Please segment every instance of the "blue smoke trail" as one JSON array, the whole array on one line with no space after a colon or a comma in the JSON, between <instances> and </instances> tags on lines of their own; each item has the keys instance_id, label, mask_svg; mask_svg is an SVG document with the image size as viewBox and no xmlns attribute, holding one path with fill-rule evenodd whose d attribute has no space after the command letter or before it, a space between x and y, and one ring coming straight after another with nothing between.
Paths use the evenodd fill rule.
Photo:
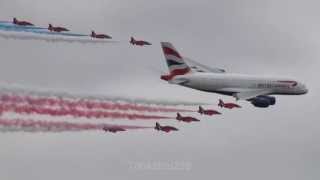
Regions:
<instances>
[{"instance_id":1,"label":"blue smoke trail","mask_svg":"<svg viewBox=\"0 0 320 180\"><path fill-rule=\"evenodd\" d=\"M45 29L47 28L43 28L34 26L22 26L14 24L10 22L2 21L0 21L0 28L4 29L8 29L8 30L12 29L21 30L36 29L40 30L41 29Z\"/></svg>"},{"instance_id":2,"label":"blue smoke trail","mask_svg":"<svg viewBox=\"0 0 320 180\"><path fill-rule=\"evenodd\" d=\"M0 30L4 31L17 32L26 32L38 34L49 35L55 35L75 37L87 37L90 35L78 34L74 33L70 33L60 32L62 33L56 32L51 32L47 30L47 28L38 27L32 26L21 26L13 24L10 22L6 22L2 21L2 23L0 20Z\"/></svg>"}]
</instances>

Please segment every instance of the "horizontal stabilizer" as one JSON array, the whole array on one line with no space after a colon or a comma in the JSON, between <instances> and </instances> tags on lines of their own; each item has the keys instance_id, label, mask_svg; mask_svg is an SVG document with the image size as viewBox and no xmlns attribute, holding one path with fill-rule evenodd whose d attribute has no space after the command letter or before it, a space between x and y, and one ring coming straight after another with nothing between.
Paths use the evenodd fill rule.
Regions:
<instances>
[{"instance_id":1,"label":"horizontal stabilizer","mask_svg":"<svg viewBox=\"0 0 320 180\"><path fill-rule=\"evenodd\" d=\"M193 71L198 72L203 72L220 73L224 73L227 72L223 69L217 68L212 68L210 67L197 62L189 58L185 57L183 57L183 58L191 68Z\"/></svg>"}]
</instances>

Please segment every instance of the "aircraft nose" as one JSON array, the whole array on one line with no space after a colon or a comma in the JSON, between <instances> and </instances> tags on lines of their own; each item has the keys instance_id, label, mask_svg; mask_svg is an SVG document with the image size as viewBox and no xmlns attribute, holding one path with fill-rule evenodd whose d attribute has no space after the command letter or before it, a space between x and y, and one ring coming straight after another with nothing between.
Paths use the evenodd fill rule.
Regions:
<instances>
[{"instance_id":1,"label":"aircraft nose","mask_svg":"<svg viewBox=\"0 0 320 180\"><path fill-rule=\"evenodd\" d=\"M308 89L307 89L306 85L302 84L302 90L303 94L307 94L308 93Z\"/></svg>"}]
</instances>

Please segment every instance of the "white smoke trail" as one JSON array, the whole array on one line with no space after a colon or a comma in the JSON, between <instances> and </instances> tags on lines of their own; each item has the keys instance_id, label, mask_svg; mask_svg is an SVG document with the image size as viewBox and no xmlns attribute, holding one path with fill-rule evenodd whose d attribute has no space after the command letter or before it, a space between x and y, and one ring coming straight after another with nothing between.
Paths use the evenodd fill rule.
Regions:
<instances>
[{"instance_id":1,"label":"white smoke trail","mask_svg":"<svg viewBox=\"0 0 320 180\"><path fill-rule=\"evenodd\" d=\"M34 90L34 88L21 87L21 86L9 84L3 85L0 84L0 95L5 94L21 95L26 96L45 97L49 97L67 99L78 101L85 100L101 102L108 102L121 103L126 102L124 103L139 104L161 106L192 106L205 105L209 105L209 103L198 102L176 101L159 100L153 99L132 98L126 97L116 97L100 95L77 94L73 94L66 92L60 92L48 90L40 89Z\"/></svg>"},{"instance_id":2,"label":"white smoke trail","mask_svg":"<svg viewBox=\"0 0 320 180\"><path fill-rule=\"evenodd\" d=\"M56 109L40 107L36 106L28 105L4 104L0 104L0 112L1 114L5 112L13 112L17 114L23 114L30 115L34 114L45 115L49 115L55 117L67 116L71 116L75 118L84 117L89 118L87 119L94 118L98 119L102 118L104 119L108 118L117 119L140 120L154 120L167 119L171 119L171 117L155 115L139 114L122 112L118 112L96 111L92 111L73 109L60 108Z\"/></svg>"},{"instance_id":3,"label":"white smoke trail","mask_svg":"<svg viewBox=\"0 0 320 180\"><path fill-rule=\"evenodd\" d=\"M0 95L0 104L11 104L9 103L18 104L27 104L32 106L45 107L57 107L67 109L74 109L97 110L116 110L127 111L150 112L195 112L192 110L188 110L179 108L167 107L158 107L146 105L141 105L126 103L101 102L91 101L76 101L68 100L61 98L47 98L49 97L41 98L36 98L31 96L7 95Z\"/></svg>"},{"instance_id":4,"label":"white smoke trail","mask_svg":"<svg viewBox=\"0 0 320 180\"><path fill-rule=\"evenodd\" d=\"M94 43L95 44L116 43L118 41L107 40L99 39L95 39L88 37L70 37L59 35L52 35L38 34L34 34L26 32L14 32L4 31L0 31L0 37L7 39L22 40L40 40L48 42L63 42L72 43L76 42L77 43L90 44Z\"/></svg>"}]
</instances>

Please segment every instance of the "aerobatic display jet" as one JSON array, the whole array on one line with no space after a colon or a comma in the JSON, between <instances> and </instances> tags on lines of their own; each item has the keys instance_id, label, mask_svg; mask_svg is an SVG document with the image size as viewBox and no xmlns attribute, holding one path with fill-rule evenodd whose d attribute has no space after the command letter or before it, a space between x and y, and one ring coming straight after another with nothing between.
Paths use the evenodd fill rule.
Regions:
<instances>
[{"instance_id":1,"label":"aerobatic display jet","mask_svg":"<svg viewBox=\"0 0 320 180\"><path fill-rule=\"evenodd\" d=\"M178 129L172 126L161 126L157 121L155 128L154 129L158 131L162 131L168 133L172 131L178 131Z\"/></svg>"},{"instance_id":2,"label":"aerobatic display jet","mask_svg":"<svg viewBox=\"0 0 320 180\"><path fill-rule=\"evenodd\" d=\"M110 132L115 133L122 131L127 131L123 128L119 127L105 127L102 129L106 132Z\"/></svg>"},{"instance_id":3,"label":"aerobatic display jet","mask_svg":"<svg viewBox=\"0 0 320 180\"><path fill-rule=\"evenodd\" d=\"M241 108L241 106L237 104L233 103L225 103L223 100L219 99L219 101L218 106L222 108L232 109L237 108ZM275 98L270 96L270 98L274 99ZM269 105L273 105L275 104L271 104Z\"/></svg>"},{"instance_id":4,"label":"aerobatic display jet","mask_svg":"<svg viewBox=\"0 0 320 180\"><path fill-rule=\"evenodd\" d=\"M202 115L207 115L212 116L213 115L217 115L221 114L221 113L215 110L204 109L202 106L199 106L198 113L200 113Z\"/></svg>"},{"instance_id":5,"label":"aerobatic display jet","mask_svg":"<svg viewBox=\"0 0 320 180\"><path fill-rule=\"evenodd\" d=\"M91 36L92 38L103 39L112 39L112 37L108 35L104 34L96 34L95 31L93 31L91 32Z\"/></svg>"},{"instance_id":6,"label":"aerobatic display jet","mask_svg":"<svg viewBox=\"0 0 320 180\"><path fill-rule=\"evenodd\" d=\"M48 29L49 31L54 32L65 32L70 31L66 28L62 27L55 27L51 24L49 24Z\"/></svg>"},{"instance_id":7,"label":"aerobatic display jet","mask_svg":"<svg viewBox=\"0 0 320 180\"><path fill-rule=\"evenodd\" d=\"M26 21L20 21L16 18L13 18L13 22L12 23L16 25L25 26L35 26L31 23Z\"/></svg>"},{"instance_id":8,"label":"aerobatic display jet","mask_svg":"<svg viewBox=\"0 0 320 180\"><path fill-rule=\"evenodd\" d=\"M183 116L179 113L177 113L176 120L189 123L192 122L197 122L201 120L198 119L193 117L187 116Z\"/></svg>"},{"instance_id":9,"label":"aerobatic display jet","mask_svg":"<svg viewBox=\"0 0 320 180\"><path fill-rule=\"evenodd\" d=\"M246 100L252 103L256 107L264 108L269 106L275 104L275 97L269 95L302 95L307 93L308 91L307 87L301 82L289 78L267 77L248 75L227 73L225 70L218 68L212 68L196 63L195 65L189 66L190 64L194 64L187 59L181 56L171 43L167 42L162 42L161 44L169 70L169 74L161 76L161 79L167 81L171 84L174 84L202 91L215 93L232 96L238 100Z\"/></svg>"},{"instance_id":10,"label":"aerobatic display jet","mask_svg":"<svg viewBox=\"0 0 320 180\"><path fill-rule=\"evenodd\" d=\"M133 45L142 46L149 45L153 45L151 43L146 41L140 40L136 40L132 37L131 36L130 43Z\"/></svg>"}]
</instances>

